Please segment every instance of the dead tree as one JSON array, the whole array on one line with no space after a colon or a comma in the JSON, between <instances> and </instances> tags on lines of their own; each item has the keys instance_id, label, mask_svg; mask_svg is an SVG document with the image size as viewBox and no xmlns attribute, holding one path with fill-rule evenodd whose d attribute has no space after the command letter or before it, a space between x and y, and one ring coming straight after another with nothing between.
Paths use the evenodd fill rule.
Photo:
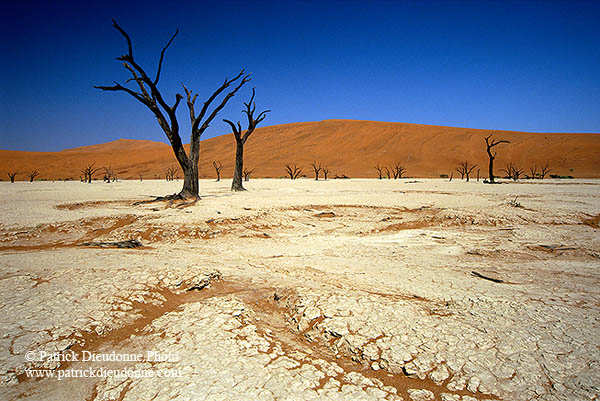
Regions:
<instances>
[{"instance_id":1,"label":"dead tree","mask_svg":"<svg viewBox=\"0 0 600 401\"><path fill-rule=\"evenodd\" d=\"M113 19L113 25L127 41L128 53L117 58L130 73L131 77L124 83L134 82L139 88L138 92L117 82L112 86L95 86L95 88L105 91L116 91L125 92L141 103L152 112L169 141L175 156L184 174L184 181L182 190L178 193L161 199L184 199L188 198L199 199L198 165L200 153L200 138L213 120L227 103L250 78L243 70L232 79L226 78L222 85L213 92L203 104L200 111L196 116L195 103L198 95L182 85L187 97L187 103L191 125L191 137L189 154L185 151L179 132L179 124L176 113L183 96L177 92L173 104L168 104L163 94L158 88L165 52L178 34L178 30L174 33L161 51L156 74L152 79L143 68L135 61L130 36ZM224 96L218 105L209 110L215 99L224 93ZM231 89L227 89L234 85Z\"/></svg>"},{"instance_id":2,"label":"dead tree","mask_svg":"<svg viewBox=\"0 0 600 401\"><path fill-rule=\"evenodd\" d=\"M27 178L28 177L30 182L33 182L35 179L39 174L38 170L34 170L27 174Z\"/></svg>"},{"instance_id":3,"label":"dead tree","mask_svg":"<svg viewBox=\"0 0 600 401\"><path fill-rule=\"evenodd\" d=\"M81 173L83 177L83 182L92 183L93 175L97 173L97 172L101 170L101 168L97 168L95 167L95 163L90 163L92 164L88 164L85 168L81 170Z\"/></svg>"},{"instance_id":4,"label":"dead tree","mask_svg":"<svg viewBox=\"0 0 600 401\"><path fill-rule=\"evenodd\" d=\"M8 172L7 174L9 178L11 183L14 183L15 182L15 178L17 174L16 172Z\"/></svg>"},{"instance_id":5,"label":"dead tree","mask_svg":"<svg viewBox=\"0 0 600 401\"><path fill-rule=\"evenodd\" d=\"M539 178L543 180L548 173L551 171L553 170L549 169L549 162L547 161L546 163L540 170Z\"/></svg>"},{"instance_id":6,"label":"dead tree","mask_svg":"<svg viewBox=\"0 0 600 401\"><path fill-rule=\"evenodd\" d=\"M255 117L254 115L256 108L254 100L255 94L255 87L252 90L252 95L248 103L244 103L245 109L241 111L247 115L248 125L245 132L242 135L242 128L240 122L238 121L236 126L232 121L225 119L223 121L230 125L233 131L236 142L236 156L234 169L234 173L231 190L236 191L243 191L245 190L242 184L243 168L243 157L244 145L257 126L266 118L266 114L272 110L266 110L261 112Z\"/></svg>"},{"instance_id":7,"label":"dead tree","mask_svg":"<svg viewBox=\"0 0 600 401\"><path fill-rule=\"evenodd\" d=\"M533 179L537 178L538 175L537 170L537 166L532 166L534 167L530 167L530 176L526 177L527 178Z\"/></svg>"},{"instance_id":8,"label":"dead tree","mask_svg":"<svg viewBox=\"0 0 600 401\"><path fill-rule=\"evenodd\" d=\"M461 179L464 179L466 176L466 181L469 182L471 172L478 166L476 165L470 165L468 161L463 161L465 162L461 162L459 166L456 170L461 174Z\"/></svg>"},{"instance_id":9,"label":"dead tree","mask_svg":"<svg viewBox=\"0 0 600 401\"><path fill-rule=\"evenodd\" d=\"M512 162L508 163L506 167L500 171L504 171L509 179L516 181L520 178L521 175L524 171L524 169L519 168Z\"/></svg>"},{"instance_id":10,"label":"dead tree","mask_svg":"<svg viewBox=\"0 0 600 401\"><path fill-rule=\"evenodd\" d=\"M494 139L491 134L484 138L486 143L486 148L489 158L489 164L488 168L489 182L494 183L493 167L493 163L497 155L497 152L492 152L492 148L500 144L505 143L509 144L511 142L506 140L502 140L498 141Z\"/></svg>"},{"instance_id":11,"label":"dead tree","mask_svg":"<svg viewBox=\"0 0 600 401\"><path fill-rule=\"evenodd\" d=\"M165 172L165 177L166 181L172 181L174 180L177 169L173 167L168 167Z\"/></svg>"},{"instance_id":12,"label":"dead tree","mask_svg":"<svg viewBox=\"0 0 600 401\"><path fill-rule=\"evenodd\" d=\"M212 164L215 170L217 177L216 181L219 182L220 180L221 171L223 170L223 166L221 162L219 161L213 161Z\"/></svg>"},{"instance_id":13,"label":"dead tree","mask_svg":"<svg viewBox=\"0 0 600 401\"><path fill-rule=\"evenodd\" d=\"M254 169L250 170L245 167L244 168L243 173L244 181L249 181L251 174L256 170Z\"/></svg>"},{"instance_id":14,"label":"dead tree","mask_svg":"<svg viewBox=\"0 0 600 401\"><path fill-rule=\"evenodd\" d=\"M387 179L391 179L391 175L392 175L391 171L388 167L384 167L385 172L387 177Z\"/></svg>"},{"instance_id":15,"label":"dead tree","mask_svg":"<svg viewBox=\"0 0 600 401\"><path fill-rule=\"evenodd\" d=\"M140 182L144 181L143 180L143 174L141 173L137 174L139 175Z\"/></svg>"},{"instance_id":16,"label":"dead tree","mask_svg":"<svg viewBox=\"0 0 600 401\"><path fill-rule=\"evenodd\" d=\"M324 180L327 180L328 178L328 176L331 172L331 170L326 166L322 168L322 171L324 176Z\"/></svg>"},{"instance_id":17,"label":"dead tree","mask_svg":"<svg viewBox=\"0 0 600 401\"><path fill-rule=\"evenodd\" d=\"M406 169L398 162L396 162L391 170L392 170L393 175L394 179L400 179L406 171Z\"/></svg>"},{"instance_id":18,"label":"dead tree","mask_svg":"<svg viewBox=\"0 0 600 401\"><path fill-rule=\"evenodd\" d=\"M299 167L295 164L286 164L285 167L286 173L288 177L292 180L294 180L298 178L302 172L302 167Z\"/></svg>"},{"instance_id":19,"label":"dead tree","mask_svg":"<svg viewBox=\"0 0 600 401\"><path fill-rule=\"evenodd\" d=\"M378 175L378 179L380 179L380 181L383 177L383 173L384 167L377 163L378 164L374 166L374 169L377 171Z\"/></svg>"},{"instance_id":20,"label":"dead tree","mask_svg":"<svg viewBox=\"0 0 600 401\"><path fill-rule=\"evenodd\" d=\"M524 172L525 170L521 168L519 168L515 165L513 165L513 173L512 171L513 180L515 181L519 180L519 179Z\"/></svg>"},{"instance_id":21,"label":"dead tree","mask_svg":"<svg viewBox=\"0 0 600 401\"><path fill-rule=\"evenodd\" d=\"M104 175L103 180L108 183L116 181L116 175L111 167L104 167Z\"/></svg>"},{"instance_id":22,"label":"dead tree","mask_svg":"<svg viewBox=\"0 0 600 401\"><path fill-rule=\"evenodd\" d=\"M319 175L322 170L322 166L319 162L318 166L315 160L309 165L312 167L313 171L315 174L315 180L317 180L319 179Z\"/></svg>"}]
</instances>

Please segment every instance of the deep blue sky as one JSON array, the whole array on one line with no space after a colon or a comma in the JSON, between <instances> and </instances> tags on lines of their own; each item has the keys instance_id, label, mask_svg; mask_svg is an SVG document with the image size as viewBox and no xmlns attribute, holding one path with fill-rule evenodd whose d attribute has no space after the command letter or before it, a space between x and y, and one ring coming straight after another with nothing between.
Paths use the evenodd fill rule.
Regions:
<instances>
[{"instance_id":1,"label":"deep blue sky","mask_svg":"<svg viewBox=\"0 0 600 401\"><path fill-rule=\"evenodd\" d=\"M125 41L110 24L113 17L132 35L135 58L153 74L160 50L177 27L181 31L166 55L160 87L171 102L182 81L199 94L199 102L211 94L227 75L233 76L243 67L252 72L258 108L273 109L264 125L338 118L418 123L476 128L552 132L600 132L600 1L493 1L472 1L463 2L341 1L240 1L150 2L26 2L5 2L1 10L2 58L0 80L0 149L49 151L104 142L121 138L167 141L150 112L124 93L102 92L92 86L127 80L128 74L114 58L125 51ZM236 96L207 132L205 138L230 132L221 118L241 119L241 102L248 100L251 85ZM183 141L189 143L189 127L185 104L179 107Z\"/></svg>"}]
</instances>

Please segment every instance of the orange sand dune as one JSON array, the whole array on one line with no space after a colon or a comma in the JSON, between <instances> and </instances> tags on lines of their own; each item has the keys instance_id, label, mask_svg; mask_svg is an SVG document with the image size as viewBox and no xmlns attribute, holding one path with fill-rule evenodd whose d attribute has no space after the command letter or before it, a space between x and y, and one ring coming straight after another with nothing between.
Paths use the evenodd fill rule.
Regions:
<instances>
[{"instance_id":1,"label":"orange sand dune","mask_svg":"<svg viewBox=\"0 0 600 401\"><path fill-rule=\"evenodd\" d=\"M497 146L496 175L502 175L501 170L511 160L528 173L530 167L543 165L548 161L553 174L570 175L579 178L600 178L600 134L532 133L471 129L412 124L346 120L327 120L318 122L297 123L258 128L246 144L245 166L256 169L253 177L282 177L285 163L294 163L303 166L305 175L312 176L309 164L313 159L332 169L332 176L345 174L350 177L376 177L376 172L373 166L378 163L388 165L399 161L407 170L408 177L438 177L443 174L449 174L464 160L478 164L482 176L487 176L487 157L483 138L491 133L498 139L510 140L511 144ZM145 178L163 178L165 168L178 165L169 145L159 142L121 139L113 142L54 152L29 152L0 150L0 179L7 180L6 171L18 171L17 180L25 180L28 172L36 168L40 173L39 179L79 179L81 170L87 163L95 162L97 166L111 166L121 179L138 179L140 173ZM234 162L235 142L232 135L228 134L202 141L201 150L200 174L202 178L214 178L213 160L220 160L225 166L223 177L231 177ZM101 171L94 177L103 178Z\"/></svg>"}]
</instances>

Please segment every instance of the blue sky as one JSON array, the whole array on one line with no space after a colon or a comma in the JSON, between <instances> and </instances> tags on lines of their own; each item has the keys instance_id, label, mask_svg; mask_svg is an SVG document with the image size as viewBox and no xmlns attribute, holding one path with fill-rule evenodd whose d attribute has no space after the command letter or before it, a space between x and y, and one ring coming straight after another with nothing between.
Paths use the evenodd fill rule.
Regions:
<instances>
[{"instance_id":1,"label":"blue sky","mask_svg":"<svg viewBox=\"0 0 600 401\"><path fill-rule=\"evenodd\" d=\"M0 149L50 151L105 142L121 138L167 141L151 113L124 93L101 92L92 86L126 80L130 76L115 59L125 51L125 41L111 25L112 17L132 35L135 59L153 74L160 50L177 27L181 31L166 55L160 87L168 100L181 91L181 82L200 94L199 101L209 96L227 76L234 76L242 67L251 72L254 80L231 101L226 109L205 133L206 138L230 132L221 118L241 119L242 102L249 98L251 86L256 86L256 107L273 109L263 125L330 119L356 119L540 132L600 132L600 1L368 1L250 1L233 1L161 2L22 2L2 6L2 65L0 101ZM179 107L183 141L190 142L186 107Z\"/></svg>"}]
</instances>

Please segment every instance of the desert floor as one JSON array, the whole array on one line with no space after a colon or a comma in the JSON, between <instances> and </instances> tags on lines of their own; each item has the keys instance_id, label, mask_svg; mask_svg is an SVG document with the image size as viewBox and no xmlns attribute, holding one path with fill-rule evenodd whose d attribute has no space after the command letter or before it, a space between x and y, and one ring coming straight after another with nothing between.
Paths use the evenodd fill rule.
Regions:
<instances>
[{"instance_id":1,"label":"desert floor","mask_svg":"<svg viewBox=\"0 0 600 401\"><path fill-rule=\"evenodd\" d=\"M455 180L274 180L247 181L248 192L231 194L229 181L201 181L202 200L194 204L160 202L134 204L138 201L179 191L182 182L147 181L85 184L78 182L0 183L0 399L67 400L259 400L360 399L469 401L476 400L595 400L600 396L600 180L550 180L493 185ZM137 238L144 246L132 249L104 247L100 242L124 241ZM114 355L107 361L84 361L86 355ZM127 361L111 360L139 354L143 357ZM68 377L93 373L98 377Z\"/></svg>"}]
</instances>

